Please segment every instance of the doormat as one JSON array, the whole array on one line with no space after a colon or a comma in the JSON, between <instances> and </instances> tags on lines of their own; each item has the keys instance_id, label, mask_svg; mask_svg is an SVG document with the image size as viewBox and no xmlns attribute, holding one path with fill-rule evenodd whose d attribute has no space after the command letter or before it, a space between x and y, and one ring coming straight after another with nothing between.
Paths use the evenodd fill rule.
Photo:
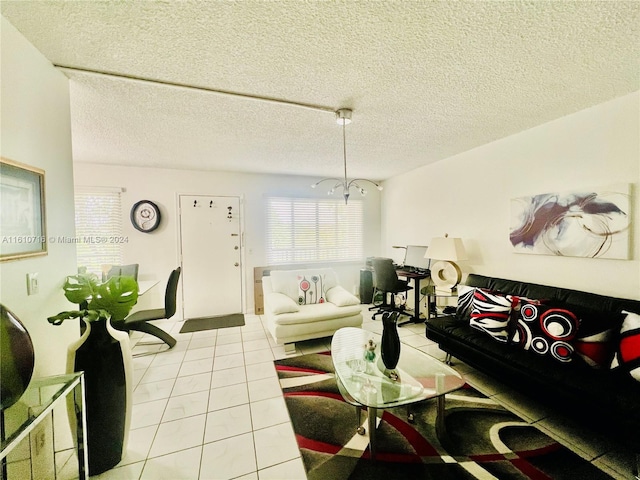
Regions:
<instances>
[{"instance_id":1,"label":"doormat","mask_svg":"<svg viewBox=\"0 0 640 480\"><path fill-rule=\"evenodd\" d=\"M245 326L244 315L240 313L224 315L219 316L194 318L195 319L189 319L185 321L179 333L186 333L216 329L243 326Z\"/></svg>"},{"instance_id":2,"label":"doormat","mask_svg":"<svg viewBox=\"0 0 640 480\"><path fill-rule=\"evenodd\" d=\"M549 480L576 479L603 480L611 477L574 453L468 385L446 396L444 430L436 430L437 401L433 399L411 405L414 422L408 422L406 406L383 410L377 430L377 452L374 462L370 459L367 436L356 433L356 407L344 401L337 387L330 353L319 353L274 361L308 480L368 480L419 479L458 480L485 479ZM362 411L362 419L367 428L366 411Z\"/></svg>"}]
</instances>

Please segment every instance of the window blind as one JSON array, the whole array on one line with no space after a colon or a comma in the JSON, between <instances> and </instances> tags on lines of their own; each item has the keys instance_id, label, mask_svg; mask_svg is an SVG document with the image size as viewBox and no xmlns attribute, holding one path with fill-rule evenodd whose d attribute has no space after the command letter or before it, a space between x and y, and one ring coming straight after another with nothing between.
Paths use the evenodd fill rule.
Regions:
<instances>
[{"instance_id":1,"label":"window blind","mask_svg":"<svg viewBox=\"0 0 640 480\"><path fill-rule=\"evenodd\" d=\"M267 243L266 254L268 264L305 263L323 261L361 261L363 257L363 201L351 200L347 206L342 199L328 199L267 197Z\"/></svg>"},{"instance_id":2,"label":"window blind","mask_svg":"<svg viewBox=\"0 0 640 480\"><path fill-rule=\"evenodd\" d=\"M77 254L77 267L86 267L88 272L101 276L101 266L108 264L117 265L122 263L123 244L126 240L122 235L122 222L121 189L115 189L84 187L77 187L75 194L75 211Z\"/></svg>"}]
</instances>

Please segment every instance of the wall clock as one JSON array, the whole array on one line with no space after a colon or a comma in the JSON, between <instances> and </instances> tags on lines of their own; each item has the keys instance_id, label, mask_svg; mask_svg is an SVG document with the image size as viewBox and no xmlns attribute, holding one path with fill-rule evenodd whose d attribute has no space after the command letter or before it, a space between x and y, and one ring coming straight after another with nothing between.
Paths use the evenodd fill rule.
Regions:
<instances>
[{"instance_id":1,"label":"wall clock","mask_svg":"<svg viewBox=\"0 0 640 480\"><path fill-rule=\"evenodd\" d=\"M131 209L130 218L134 228L144 233L148 233L158 228L161 218L160 210L156 204L148 200L142 200L135 203Z\"/></svg>"}]
</instances>

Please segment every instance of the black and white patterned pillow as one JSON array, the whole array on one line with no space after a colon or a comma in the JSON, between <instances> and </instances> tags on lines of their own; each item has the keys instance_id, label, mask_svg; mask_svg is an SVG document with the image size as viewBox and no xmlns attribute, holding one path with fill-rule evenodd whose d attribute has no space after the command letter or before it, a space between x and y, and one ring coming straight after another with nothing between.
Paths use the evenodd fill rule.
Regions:
<instances>
[{"instance_id":1,"label":"black and white patterned pillow","mask_svg":"<svg viewBox=\"0 0 640 480\"><path fill-rule=\"evenodd\" d=\"M505 343L509 342L509 321L514 299L511 295L506 295L480 288L475 288L473 294L470 324L472 327L485 332L498 341Z\"/></svg>"},{"instance_id":2,"label":"black and white patterned pillow","mask_svg":"<svg viewBox=\"0 0 640 480\"><path fill-rule=\"evenodd\" d=\"M464 285L457 285L458 300L456 310L456 318L460 320L469 318L470 316L473 305L472 304L475 287Z\"/></svg>"}]
</instances>

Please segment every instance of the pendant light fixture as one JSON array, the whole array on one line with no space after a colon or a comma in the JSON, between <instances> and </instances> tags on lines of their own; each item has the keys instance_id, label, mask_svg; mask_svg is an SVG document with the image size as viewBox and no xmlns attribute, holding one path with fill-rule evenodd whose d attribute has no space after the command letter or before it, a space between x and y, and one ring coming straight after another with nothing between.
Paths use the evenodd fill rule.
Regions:
<instances>
[{"instance_id":1,"label":"pendant light fixture","mask_svg":"<svg viewBox=\"0 0 640 480\"><path fill-rule=\"evenodd\" d=\"M354 186L362 196L366 195L366 190L357 182L368 182L374 185L378 190L382 191L383 187L379 184L371 180L360 178L348 180L347 173L346 137L346 125L351 123L352 115L352 110L348 109L340 109L336 111L336 122L342 126L343 146L344 179L336 178L337 177L323 179L310 186L315 189L320 183L327 181L338 182L328 191L328 195L332 195L336 189L342 187L343 192L342 193L346 203L347 205L350 194L350 189Z\"/></svg>"}]
</instances>

